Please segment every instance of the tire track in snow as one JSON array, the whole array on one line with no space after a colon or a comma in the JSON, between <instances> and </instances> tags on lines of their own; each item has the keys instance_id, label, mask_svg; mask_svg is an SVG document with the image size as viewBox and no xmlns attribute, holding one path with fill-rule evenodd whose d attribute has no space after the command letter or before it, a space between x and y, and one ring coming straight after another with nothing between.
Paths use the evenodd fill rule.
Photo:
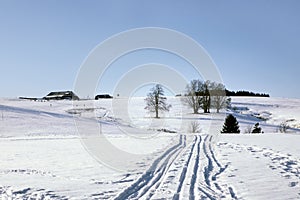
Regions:
<instances>
[{"instance_id":1,"label":"tire track in snow","mask_svg":"<svg viewBox=\"0 0 300 200\"><path fill-rule=\"evenodd\" d=\"M156 159L148 170L133 184L126 189L115 198L115 200L134 199L138 199L140 198L148 192L158 181L162 180L163 177L169 167L174 161L176 159L176 155L175 154L179 154L180 150L182 150L185 144L185 140L186 138L181 135L179 141L179 143L173 146L163 153L160 157ZM175 158L170 162L169 163L170 159L175 155ZM151 195L147 198L151 198Z\"/></svg>"}]
</instances>

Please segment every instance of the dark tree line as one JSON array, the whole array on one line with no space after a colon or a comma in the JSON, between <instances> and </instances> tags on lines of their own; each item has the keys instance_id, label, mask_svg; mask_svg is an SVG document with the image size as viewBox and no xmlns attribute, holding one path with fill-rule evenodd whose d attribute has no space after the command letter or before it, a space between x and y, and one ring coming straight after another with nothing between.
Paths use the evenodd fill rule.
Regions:
<instances>
[{"instance_id":1,"label":"dark tree line","mask_svg":"<svg viewBox=\"0 0 300 200\"><path fill-rule=\"evenodd\" d=\"M247 91L230 91L226 89L226 96L248 96L263 97L270 97L270 95L269 94L261 93L255 93Z\"/></svg>"}]
</instances>

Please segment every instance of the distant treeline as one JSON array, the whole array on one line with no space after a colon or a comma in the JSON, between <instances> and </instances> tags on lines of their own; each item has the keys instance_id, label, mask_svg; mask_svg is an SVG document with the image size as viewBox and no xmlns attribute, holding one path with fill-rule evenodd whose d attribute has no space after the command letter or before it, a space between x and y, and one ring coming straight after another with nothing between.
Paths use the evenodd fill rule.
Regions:
<instances>
[{"instance_id":1,"label":"distant treeline","mask_svg":"<svg viewBox=\"0 0 300 200\"><path fill-rule=\"evenodd\" d=\"M270 97L270 95L269 94L261 93L255 93L247 91L230 91L226 89L226 96L248 96L263 97Z\"/></svg>"}]
</instances>

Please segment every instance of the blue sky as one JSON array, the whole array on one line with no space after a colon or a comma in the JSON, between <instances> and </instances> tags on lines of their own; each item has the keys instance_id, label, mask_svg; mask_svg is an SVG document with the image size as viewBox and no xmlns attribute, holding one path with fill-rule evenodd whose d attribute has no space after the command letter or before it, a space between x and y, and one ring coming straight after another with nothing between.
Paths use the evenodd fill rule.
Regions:
<instances>
[{"instance_id":1,"label":"blue sky","mask_svg":"<svg viewBox=\"0 0 300 200\"><path fill-rule=\"evenodd\" d=\"M15 1L1 0L0 5L0 96L5 97L32 96L43 96L53 90L72 90L80 66L93 48L101 42L113 35L132 28L149 27L160 27L174 29L191 37L204 47L219 68L222 77L227 88L233 90L250 90L256 92L265 92L277 97L300 97L299 87L300 83L300 37L300 0L254 0L242 1L238 0L216 1L157 1L130 0L124 1L84 1L36 1ZM149 52L154 63L160 61L162 56ZM111 93L109 85L100 87L98 91ZM167 62L174 63L176 59ZM149 56L145 61L149 62ZM170 59L171 55L165 57ZM192 79L193 74L189 74Z\"/></svg>"}]
</instances>

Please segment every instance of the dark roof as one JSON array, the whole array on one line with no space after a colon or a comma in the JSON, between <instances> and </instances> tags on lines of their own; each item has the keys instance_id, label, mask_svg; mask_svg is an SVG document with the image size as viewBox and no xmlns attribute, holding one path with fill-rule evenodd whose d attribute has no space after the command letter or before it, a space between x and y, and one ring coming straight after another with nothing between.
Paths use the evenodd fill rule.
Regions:
<instances>
[{"instance_id":1,"label":"dark roof","mask_svg":"<svg viewBox=\"0 0 300 200\"><path fill-rule=\"evenodd\" d=\"M74 92L70 91L56 91L54 92L50 92L47 96L43 97L43 99L47 99L48 100L52 99L57 100L67 99L72 100L70 99L75 100L79 100L79 98Z\"/></svg>"},{"instance_id":2,"label":"dark roof","mask_svg":"<svg viewBox=\"0 0 300 200\"><path fill-rule=\"evenodd\" d=\"M114 98L108 94L100 94L95 96L95 100L97 100L101 98Z\"/></svg>"}]
</instances>

